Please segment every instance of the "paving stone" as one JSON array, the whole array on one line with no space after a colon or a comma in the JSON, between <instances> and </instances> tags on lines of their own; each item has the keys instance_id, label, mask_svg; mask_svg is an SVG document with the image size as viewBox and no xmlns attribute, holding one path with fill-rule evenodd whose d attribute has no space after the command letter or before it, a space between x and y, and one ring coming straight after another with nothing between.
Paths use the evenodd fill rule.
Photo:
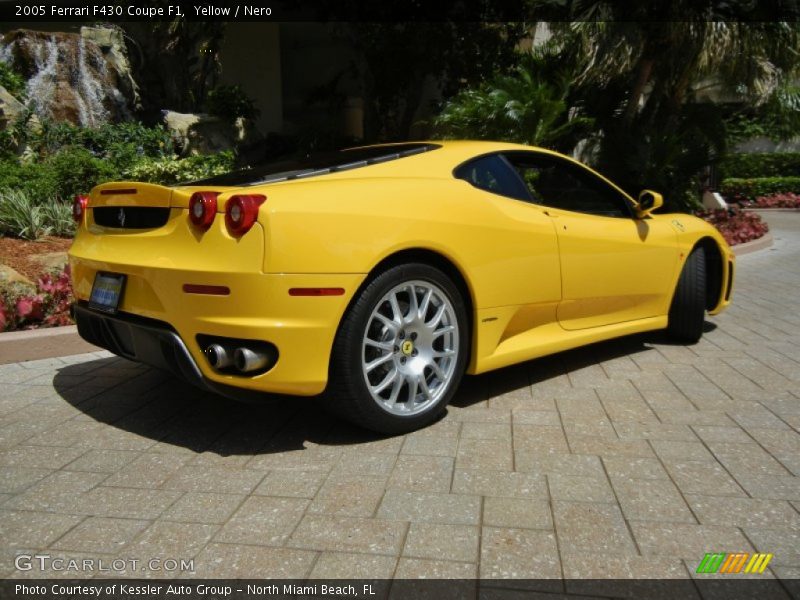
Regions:
<instances>
[{"instance_id":1,"label":"paving stone","mask_svg":"<svg viewBox=\"0 0 800 600\"><path fill-rule=\"evenodd\" d=\"M21 467L0 467L0 488L6 492L11 493L19 493L32 486L54 472L48 469Z\"/></svg>"},{"instance_id":2,"label":"paving stone","mask_svg":"<svg viewBox=\"0 0 800 600\"><path fill-rule=\"evenodd\" d=\"M456 469L480 469L509 471L513 469L513 454L510 440L500 440L460 438L456 461Z\"/></svg>"},{"instance_id":3,"label":"paving stone","mask_svg":"<svg viewBox=\"0 0 800 600\"><path fill-rule=\"evenodd\" d=\"M776 566L785 566L800 567L800 532L797 528L791 529L773 529L746 527L743 531L755 546L757 551L773 553L775 555L772 560Z\"/></svg>"},{"instance_id":4,"label":"paving stone","mask_svg":"<svg viewBox=\"0 0 800 600\"><path fill-rule=\"evenodd\" d=\"M439 560L430 560L411 558L401 558L398 563L395 577L400 580L429 579L441 579L460 580L471 579L476 576L476 566L472 564ZM407 582L403 582L402 587L410 587ZM424 597L416 593L413 597ZM457 593L461 594L460 585ZM404 598L404 593L399 596Z\"/></svg>"},{"instance_id":5,"label":"paving stone","mask_svg":"<svg viewBox=\"0 0 800 600\"><path fill-rule=\"evenodd\" d=\"M700 442L653 440L651 444L655 452L659 458L665 461L679 460L700 461L714 461L715 457L708 450L704 444Z\"/></svg>"},{"instance_id":6,"label":"paving stone","mask_svg":"<svg viewBox=\"0 0 800 600\"><path fill-rule=\"evenodd\" d=\"M524 473L496 471L470 470L456 470L454 476L452 484L452 490L454 494L495 495L493 496L547 498L548 492L545 478L540 475Z\"/></svg>"},{"instance_id":7,"label":"paving stone","mask_svg":"<svg viewBox=\"0 0 800 600\"><path fill-rule=\"evenodd\" d=\"M788 502L777 500L766 500L755 498L714 497L694 495L687 495L686 498L692 510L702 524L715 525L731 525L741 527L788 529L800 529L800 513L794 510Z\"/></svg>"},{"instance_id":8,"label":"paving stone","mask_svg":"<svg viewBox=\"0 0 800 600\"><path fill-rule=\"evenodd\" d=\"M391 489L386 492L377 512L378 517L416 522L478 525L480 518L480 500L479 496L415 492Z\"/></svg>"},{"instance_id":9,"label":"paving stone","mask_svg":"<svg viewBox=\"0 0 800 600\"><path fill-rule=\"evenodd\" d=\"M412 435L406 437L400 454L454 457L456 456L458 447L458 437L453 436Z\"/></svg>"},{"instance_id":10,"label":"paving stone","mask_svg":"<svg viewBox=\"0 0 800 600\"><path fill-rule=\"evenodd\" d=\"M319 556L309 577L315 579L390 579L394 573L397 562L396 558L389 556L359 554L339 552L323 552ZM377 596L382 597L382 590L376 586Z\"/></svg>"},{"instance_id":11,"label":"paving stone","mask_svg":"<svg viewBox=\"0 0 800 600\"><path fill-rule=\"evenodd\" d=\"M553 510L560 549L562 553L583 552L593 551L601 553L630 555L637 554L636 548L631 538L619 507L613 504L594 504L553 500Z\"/></svg>"},{"instance_id":12,"label":"paving stone","mask_svg":"<svg viewBox=\"0 0 800 600\"><path fill-rule=\"evenodd\" d=\"M483 513L483 524L496 527L515 528L551 529L553 525L551 510L549 502L541 499L529 498L489 497L484 498Z\"/></svg>"},{"instance_id":13,"label":"paving stone","mask_svg":"<svg viewBox=\"0 0 800 600\"><path fill-rule=\"evenodd\" d=\"M78 458L67 466L67 470L74 471L83 471L103 473L114 473L126 465L134 461L140 454L139 452L122 450L89 450L84 453Z\"/></svg>"},{"instance_id":14,"label":"paving stone","mask_svg":"<svg viewBox=\"0 0 800 600\"><path fill-rule=\"evenodd\" d=\"M305 515L286 544L288 547L309 548L315 550L372 553L376 554L399 555L401 550L407 526L404 522L386 519L368 519L322 515Z\"/></svg>"},{"instance_id":15,"label":"paving stone","mask_svg":"<svg viewBox=\"0 0 800 600\"><path fill-rule=\"evenodd\" d=\"M515 453L515 470L537 474L558 474L576 477L601 477L605 475L599 456L572 454L542 454L520 450Z\"/></svg>"},{"instance_id":16,"label":"paving stone","mask_svg":"<svg viewBox=\"0 0 800 600\"><path fill-rule=\"evenodd\" d=\"M509 424L505 423L483 422L471 422L467 421L462 424L461 435L462 439L475 438L475 439L504 440L509 439L511 435L511 428Z\"/></svg>"},{"instance_id":17,"label":"paving stone","mask_svg":"<svg viewBox=\"0 0 800 600\"><path fill-rule=\"evenodd\" d=\"M392 488L422 491L449 492L453 477L454 461L451 457L412 455L401 455L397 460L387 485Z\"/></svg>"},{"instance_id":18,"label":"paving stone","mask_svg":"<svg viewBox=\"0 0 800 600\"><path fill-rule=\"evenodd\" d=\"M219 524L226 522L242 503L246 496L239 494L228 494L197 492L187 492L165 511L161 517L165 520L183 522Z\"/></svg>"},{"instance_id":19,"label":"paving stone","mask_svg":"<svg viewBox=\"0 0 800 600\"><path fill-rule=\"evenodd\" d=\"M550 492L553 499L581 502L615 502L615 498L607 478L575 477L556 473L548 475Z\"/></svg>"},{"instance_id":20,"label":"paving stone","mask_svg":"<svg viewBox=\"0 0 800 600\"><path fill-rule=\"evenodd\" d=\"M626 457L614 456L612 457L604 457L603 462L612 481L619 479L667 479L668 476L660 461L656 459L650 458Z\"/></svg>"},{"instance_id":21,"label":"paving stone","mask_svg":"<svg viewBox=\"0 0 800 600\"><path fill-rule=\"evenodd\" d=\"M425 523L411 523L408 532L402 554L406 557L411 557L475 563L478 559L479 531L477 526L435 524Z\"/></svg>"},{"instance_id":22,"label":"paving stone","mask_svg":"<svg viewBox=\"0 0 800 600\"><path fill-rule=\"evenodd\" d=\"M135 460L112 475L104 481L104 485L111 486L151 488L159 487L178 471L187 460L188 457L154 453L146 453L141 455Z\"/></svg>"},{"instance_id":23,"label":"paving stone","mask_svg":"<svg viewBox=\"0 0 800 600\"><path fill-rule=\"evenodd\" d=\"M259 495L307 498L313 498L327 477L327 473L323 471L291 471L279 470L269 472L253 493Z\"/></svg>"},{"instance_id":24,"label":"paving stone","mask_svg":"<svg viewBox=\"0 0 800 600\"><path fill-rule=\"evenodd\" d=\"M752 551L753 547L738 528L729 526L717 526L676 523L659 523L630 520L630 525L634 536L643 556L666 556L672 559L679 557L699 560L705 552L714 551L718 548L723 549L734 549L738 551Z\"/></svg>"},{"instance_id":25,"label":"paving stone","mask_svg":"<svg viewBox=\"0 0 800 600\"><path fill-rule=\"evenodd\" d=\"M84 517L74 515L27 511L0 510L0 531L2 531L2 543L9 546L20 547L46 547L80 522Z\"/></svg>"},{"instance_id":26,"label":"paving stone","mask_svg":"<svg viewBox=\"0 0 800 600\"><path fill-rule=\"evenodd\" d=\"M101 517L90 517L82 522L52 545L53 549L114 554L126 546L142 531L151 523L145 520L105 518Z\"/></svg>"},{"instance_id":27,"label":"paving stone","mask_svg":"<svg viewBox=\"0 0 800 600\"><path fill-rule=\"evenodd\" d=\"M348 475L328 480L317 493L308 508L309 514L329 514L345 516L368 517L374 513L383 496L386 485L386 478Z\"/></svg>"},{"instance_id":28,"label":"paving stone","mask_svg":"<svg viewBox=\"0 0 800 600\"><path fill-rule=\"evenodd\" d=\"M790 475L781 476L756 474L744 475L737 474L737 480L742 487L751 495L755 497L766 499L800 500L800 478Z\"/></svg>"},{"instance_id":29,"label":"paving stone","mask_svg":"<svg viewBox=\"0 0 800 600\"><path fill-rule=\"evenodd\" d=\"M344 453L339 461L332 470L332 474L353 475L359 475L369 477L383 477L387 476L391 473L397 458L395 454L372 454L360 455L353 452Z\"/></svg>"},{"instance_id":30,"label":"paving stone","mask_svg":"<svg viewBox=\"0 0 800 600\"><path fill-rule=\"evenodd\" d=\"M618 479L612 478L612 483L623 513L627 519L632 520L696 523L696 521L679 491L671 481L664 479Z\"/></svg>"},{"instance_id":31,"label":"paving stone","mask_svg":"<svg viewBox=\"0 0 800 600\"><path fill-rule=\"evenodd\" d=\"M570 439L570 445L573 453L580 454L590 454L604 456L620 456L653 457L653 452L648 443L644 440L619 440L609 439L593 436L587 436L583 437Z\"/></svg>"},{"instance_id":32,"label":"paving stone","mask_svg":"<svg viewBox=\"0 0 800 600\"><path fill-rule=\"evenodd\" d=\"M561 578L562 572L554 532L523 529L484 527L482 533L480 570L479 575L481 579L540 579Z\"/></svg>"},{"instance_id":33,"label":"paving stone","mask_svg":"<svg viewBox=\"0 0 800 600\"><path fill-rule=\"evenodd\" d=\"M53 470L59 469L70 463L83 454L84 450L73 448L34 446L18 446L0 452L0 466Z\"/></svg>"},{"instance_id":34,"label":"paving stone","mask_svg":"<svg viewBox=\"0 0 800 600\"><path fill-rule=\"evenodd\" d=\"M87 514L102 516L137 519L153 519L158 517L183 494L179 492L164 490L152 490L110 487L98 487L84 494L79 500L83 511Z\"/></svg>"},{"instance_id":35,"label":"paving stone","mask_svg":"<svg viewBox=\"0 0 800 600\"><path fill-rule=\"evenodd\" d=\"M308 500L297 498L277 498L261 496L252 496L245 501L219 531L215 537L215 541L220 542L275 546L280 545L286 540L302 517L308 505Z\"/></svg>"},{"instance_id":36,"label":"paving stone","mask_svg":"<svg viewBox=\"0 0 800 600\"><path fill-rule=\"evenodd\" d=\"M198 467L181 467L163 485L163 489L187 491L197 491L227 493L249 493L264 479L264 474L256 470Z\"/></svg>"},{"instance_id":37,"label":"paving stone","mask_svg":"<svg viewBox=\"0 0 800 600\"><path fill-rule=\"evenodd\" d=\"M677 461L664 463L668 472L680 489L685 494L700 494L720 496L745 496L744 492L734 479L732 479L720 464L704 461Z\"/></svg>"},{"instance_id":38,"label":"paving stone","mask_svg":"<svg viewBox=\"0 0 800 600\"><path fill-rule=\"evenodd\" d=\"M254 546L238 544L228 544L210 543L195 558L195 568L198 573L203 573L206 578L228 579L232 578L269 579L303 578L310 572L317 553L304 550Z\"/></svg>"}]
</instances>

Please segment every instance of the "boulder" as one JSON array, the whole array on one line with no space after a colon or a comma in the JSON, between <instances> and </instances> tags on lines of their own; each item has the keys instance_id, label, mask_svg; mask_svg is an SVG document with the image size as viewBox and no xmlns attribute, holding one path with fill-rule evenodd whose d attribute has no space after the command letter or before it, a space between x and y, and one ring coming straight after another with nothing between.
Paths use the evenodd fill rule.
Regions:
<instances>
[{"instance_id":1,"label":"boulder","mask_svg":"<svg viewBox=\"0 0 800 600\"><path fill-rule=\"evenodd\" d=\"M0 131L4 130L22 114L25 108L23 104L13 96L0 84Z\"/></svg>"},{"instance_id":2,"label":"boulder","mask_svg":"<svg viewBox=\"0 0 800 600\"><path fill-rule=\"evenodd\" d=\"M181 150L182 155L214 153L256 143L262 137L251 120L239 118L233 122L214 116L205 114L181 113L166 110L161 112L164 124Z\"/></svg>"},{"instance_id":3,"label":"boulder","mask_svg":"<svg viewBox=\"0 0 800 600\"><path fill-rule=\"evenodd\" d=\"M21 285L35 289L35 285L32 281L11 267L7 265L0 263L0 286L5 286L11 284L16 284Z\"/></svg>"}]
</instances>

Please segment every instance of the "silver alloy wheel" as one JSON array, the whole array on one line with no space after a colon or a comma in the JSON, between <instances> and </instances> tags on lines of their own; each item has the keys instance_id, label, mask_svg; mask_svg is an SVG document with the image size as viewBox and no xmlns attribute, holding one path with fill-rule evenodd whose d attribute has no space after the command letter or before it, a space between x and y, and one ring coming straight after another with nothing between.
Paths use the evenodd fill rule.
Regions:
<instances>
[{"instance_id":1,"label":"silver alloy wheel","mask_svg":"<svg viewBox=\"0 0 800 600\"><path fill-rule=\"evenodd\" d=\"M362 371L370 394L382 409L394 415L407 416L421 413L436 403L447 390L452 381L458 357L459 339L459 326L452 302L441 288L429 281L413 280L397 285L381 298L368 319L362 343Z\"/></svg>"}]
</instances>

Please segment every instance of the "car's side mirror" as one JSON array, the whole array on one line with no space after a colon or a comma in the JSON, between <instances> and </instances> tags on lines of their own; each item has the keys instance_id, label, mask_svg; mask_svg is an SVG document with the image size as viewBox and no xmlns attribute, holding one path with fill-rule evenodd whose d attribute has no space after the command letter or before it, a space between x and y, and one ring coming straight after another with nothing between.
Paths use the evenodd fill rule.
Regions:
<instances>
[{"instance_id":1,"label":"car's side mirror","mask_svg":"<svg viewBox=\"0 0 800 600\"><path fill-rule=\"evenodd\" d=\"M660 193L650 190L644 190L639 194L638 203L636 207L636 214L637 218L642 219L650 215L651 212L663 206L663 197Z\"/></svg>"}]
</instances>

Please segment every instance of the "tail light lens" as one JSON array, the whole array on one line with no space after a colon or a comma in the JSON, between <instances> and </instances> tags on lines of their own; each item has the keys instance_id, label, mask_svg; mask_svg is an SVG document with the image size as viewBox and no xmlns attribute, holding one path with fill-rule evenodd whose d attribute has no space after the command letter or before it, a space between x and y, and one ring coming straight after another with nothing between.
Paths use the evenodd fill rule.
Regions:
<instances>
[{"instance_id":1,"label":"tail light lens","mask_svg":"<svg viewBox=\"0 0 800 600\"><path fill-rule=\"evenodd\" d=\"M77 195L73 202L72 208L72 212L73 218L77 224L82 224L86 210L88 203L88 197L84 195Z\"/></svg>"},{"instance_id":2,"label":"tail light lens","mask_svg":"<svg viewBox=\"0 0 800 600\"><path fill-rule=\"evenodd\" d=\"M249 231L257 219L259 207L265 202L266 197L262 195L234 195L227 201L225 215L226 225L231 235L240 236Z\"/></svg>"},{"instance_id":3,"label":"tail light lens","mask_svg":"<svg viewBox=\"0 0 800 600\"><path fill-rule=\"evenodd\" d=\"M198 228L204 231L210 228L215 218L217 210L217 192L195 192L191 197L189 203L189 216L192 223Z\"/></svg>"}]
</instances>

